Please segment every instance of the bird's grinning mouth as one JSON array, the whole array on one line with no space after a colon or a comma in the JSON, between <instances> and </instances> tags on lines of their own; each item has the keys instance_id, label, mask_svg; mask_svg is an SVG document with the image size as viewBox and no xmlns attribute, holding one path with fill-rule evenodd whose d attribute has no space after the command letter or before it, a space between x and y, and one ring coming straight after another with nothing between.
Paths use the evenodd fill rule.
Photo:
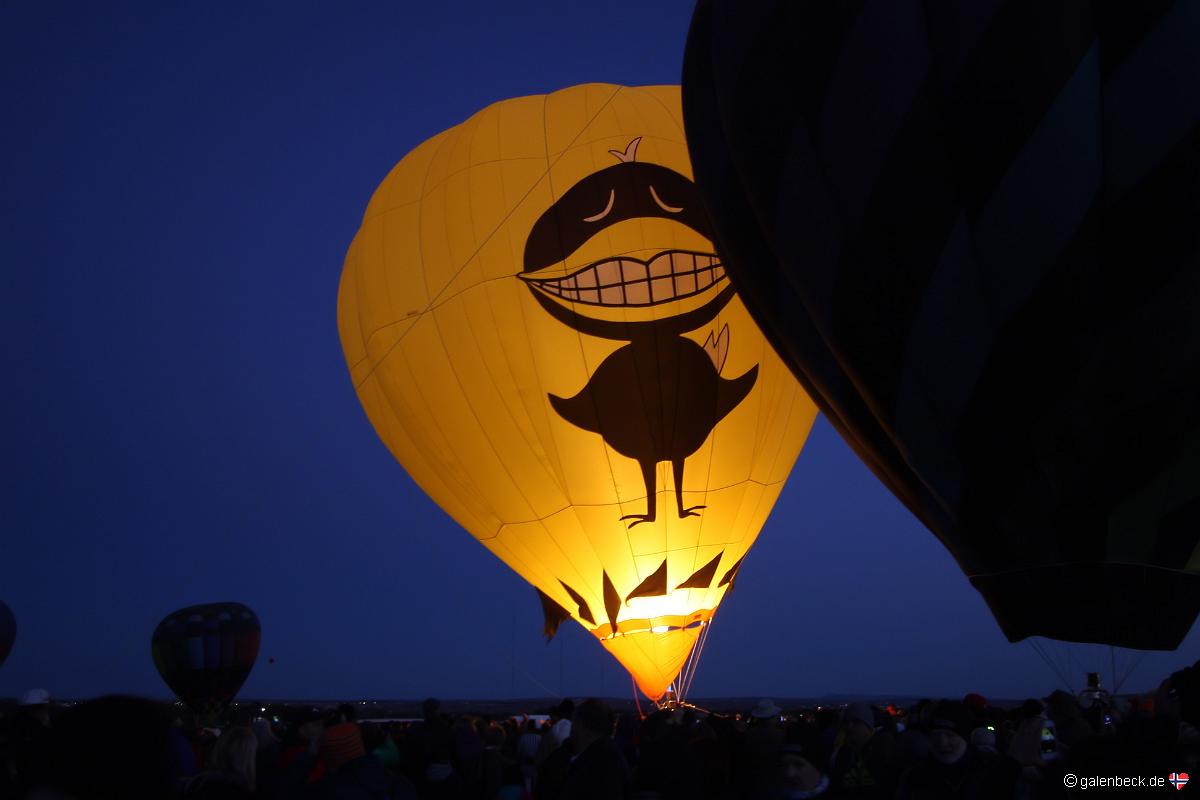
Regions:
<instances>
[{"instance_id":1,"label":"bird's grinning mouth","mask_svg":"<svg viewBox=\"0 0 1200 800\"><path fill-rule=\"evenodd\" d=\"M519 276L536 288L550 295L571 301L600 306L649 306L683 298L702 292L725 278L725 269L714 254L680 251L667 251L657 255L648 262L630 258L610 258L588 265L567 276L559 278L538 278L526 275Z\"/></svg>"}]
</instances>

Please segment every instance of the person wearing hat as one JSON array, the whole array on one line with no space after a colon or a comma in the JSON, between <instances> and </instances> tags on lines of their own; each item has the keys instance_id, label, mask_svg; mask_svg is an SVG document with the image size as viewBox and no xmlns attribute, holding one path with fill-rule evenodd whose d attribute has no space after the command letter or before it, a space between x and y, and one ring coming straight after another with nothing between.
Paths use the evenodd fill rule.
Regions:
<instances>
[{"instance_id":1,"label":"person wearing hat","mask_svg":"<svg viewBox=\"0 0 1200 800\"><path fill-rule=\"evenodd\" d=\"M344 721L325 728L319 746L320 757L327 767L326 779L328 796L342 800L400 800L404 798L416 798L416 792L408 782L395 777L386 770L376 756L367 752L359 725L353 721Z\"/></svg>"},{"instance_id":2,"label":"person wearing hat","mask_svg":"<svg viewBox=\"0 0 1200 800\"><path fill-rule=\"evenodd\" d=\"M247 727L231 726L222 733L217 741L208 768L184 782L182 795L185 800L247 800L254 797L256 788L257 739Z\"/></svg>"},{"instance_id":3,"label":"person wearing hat","mask_svg":"<svg viewBox=\"0 0 1200 800\"><path fill-rule=\"evenodd\" d=\"M49 693L44 689L29 689L19 697L16 711L9 730L13 777L18 791L17 796L22 796L32 787L39 784L49 773L51 730ZM0 761L0 768L7 768L6 764Z\"/></svg>"},{"instance_id":4,"label":"person wearing hat","mask_svg":"<svg viewBox=\"0 0 1200 800\"><path fill-rule=\"evenodd\" d=\"M1044 699L1047 717L1053 721L1058 742L1068 750L1087 739L1096 732L1085 717L1076 697L1070 693L1062 690L1056 690Z\"/></svg>"},{"instance_id":5,"label":"person wearing hat","mask_svg":"<svg viewBox=\"0 0 1200 800\"><path fill-rule=\"evenodd\" d=\"M931 757L941 764L951 765L956 763L966 754L972 721L967 707L959 703L946 702L939 705L930 726Z\"/></svg>"},{"instance_id":6,"label":"person wearing hat","mask_svg":"<svg viewBox=\"0 0 1200 800\"><path fill-rule=\"evenodd\" d=\"M353 721L338 721L340 717L335 716L322 728L313 730L310 719L304 726L311 743L307 750L297 754L288 767L278 796L285 797L301 796L314 799L363 800L416 800L417 793L410 782L387 771L375 755L367 752L359 725ZM315 773L313 766L318 763L324 768L318 779L311 780Z\"/></svg>"},{"instance_id":7,"label":"person wearing hat","mask_svg":"<svg viewBox=\"0 0 1200 800\"><path fill-rule=\"evenodd\" d=\"M825 796L831 786L829 777L823 774L818 765L809 758L804 748L799 743L786 743L780 750L778 757L777 777L778 785L772 797L778 800L804 800Z\"/></svg>"},{"instance_id":8,"label":"person wearing hat","mask_svg":"<svg viewBox=\"0 0 1200 800\"><path fill-rule=\"evenodd\" d=\"M533 795L540 800L584 800L606 798L621 800L632 795L632 774L629 764L612 738L615 721L613 712L603 701L592 698L584 701L574 710L570 737L539 765Z\"/></svg>"},{"instance_id":9,"label":"person wearing hat","mask_svg":"<svg viewBox=\"0 0 1200 800\"><path fill-rule=\"evenodd\" d=\"M875 711L870 704L863 702L850 703L843 711L840 741L831 758L830 777L836 790L846 796L891 798L893 794L898 776L898 753L894 736L877 728Z\"/></svg>"},{"instance_id":10,"label":"person wearing hat","mask_svg":"<svg viewBox=\"0 0 1200 800\"><path fill-rule=\"evenodd\" d=\"M568 698L561 701L559 705L551 710L549 727L543 734L535 761L539 766L546 761L548 757L560 748L570 737L575 706L573 700Z\"/></svg>"},{"instance_id":11,"label":"person wearing hat","mask_svg":"<svg viewBox=\"0 0 1200 800\"><path fill-rule=\"evenodd\" d=\"M997 754L985 754L968 746L973 724L970 711L961 702L943 701L934 708L929 727L930 752L928 757L913 767L903 776L896 796L905 800L916 800L920 798L1013 798L1020 768L1011 758Z\"/></svg>"},{"instance_id":12,"label":"person wearing hat","mask_svg":"<svg viewBox=\"0 0 1200 800\"><path fill-rule=\"evenodd\" d=\"M970 742L970 746L982 753L998 753L994 728L990 726L982 726L974 729L971 733Z\"/></svg>"},{"instance_id":13,"label":"person wearing hat","mask_svg":"<svg viewBox=\"0 0 1200 800\"><path fill-rule=\"evenodd\" d=\"M764 698L759 701L755 708L751 710L750 715L754 720L776 720L782 715L782 709L778 706L770 699Z\"/></svg>"},{"instance_id":14,"label":"person wearing hat","mask_svg":"<svg viewBox=\"0 0 1200 800\"><path fill-rule=\"evenodd\" d=\"M736 764L736 781L742 788L743 796L762 797L770 791L774 779L778 753L784 742L784 732L782 724L782 709L771 700L764 698L749 713L750 721L743 738L743 747Z\"/></svg>"}]
</instances>

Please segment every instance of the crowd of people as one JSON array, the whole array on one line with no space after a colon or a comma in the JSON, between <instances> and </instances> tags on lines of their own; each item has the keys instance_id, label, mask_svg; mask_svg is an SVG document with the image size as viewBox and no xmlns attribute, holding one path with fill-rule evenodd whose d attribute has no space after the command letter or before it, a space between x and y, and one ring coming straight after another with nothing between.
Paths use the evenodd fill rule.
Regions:
<instances>
[{"instance_id":1,"label":"crowd of people","mask_svg":"<svg viewBox=\"0 0 1200 800\"><path fill-rule=\"evenodd\" d=\"M351 704L332 709L294 708L281 717L234 712L220 730L188 724L172 705L114 695L56 710L43 690L27 692L14 712L0 719L0 800L97 800L101 798L367 800L793 800L804 798L1002 798L1020 800L1061 797L1092 786L1121 787L1156 778L1162 790L1184 789L1188 772L1200 778L1200 663L1171 675L1153 695L1115 699L1094 685L1077 695L1062 691L1012 707L998 708L976 693L955 700L923 700L906 709L857 702L842 706L790 709L764 699L743 713L718 714L681 704L644 714L617 715L599 699L561 702L547 718L446 715L436 700L425 701L422 720L359 721Z\"/></svg>"}]
</instances>

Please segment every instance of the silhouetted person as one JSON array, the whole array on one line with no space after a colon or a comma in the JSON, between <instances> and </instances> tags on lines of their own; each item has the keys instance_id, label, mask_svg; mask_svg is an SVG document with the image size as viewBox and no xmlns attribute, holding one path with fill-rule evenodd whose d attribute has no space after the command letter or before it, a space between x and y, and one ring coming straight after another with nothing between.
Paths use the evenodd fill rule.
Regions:
<instances>
[{"instance_id":1,"label":"silhouetted person","mask_svg":"<svg viewBox=\"0 0 1200 800\"><path fill-rule=\"evenodd\" d=\"M536 761L543 737L536 720L530 719L526 723L524 730L516 744L516 759L521 771L525 789L532 791L536 773Z\"/></svg>"},{"instance_id":2,"label":"silhouetted person","mask_svg":"<svg viewBox=\"0 0 1200 800\"><path fill-rule=\"evenodd\" d=\"M898 755L894 736L877 728L874 709L867 703L859 702L848 705L843 714L842 744L833 754L830 775L834 788L840 793L850 796L868 798L889 798L893 795L898 777L897 770Z\"/></svg>"},{"instance_id":3,"label":"silhouetted person","mask_svg":"<svg viewBox=\"0 0 1200 800\"><path fill-rule=\"evenodd\" d=\"M539 790L535 797L548 800L624 800L631 796L631 775L629 766L612 739L614 716L606 704L599 700L589 698L576 709L572 720L570 738L543 765L556 772L565 764L562 782L556 786L554 780L539 781Z\"/></svg>"},{"instance_id":4,"label":"silhouetted person","mask_svg":"<svg viewBox=\"0 0 1200 800\"><path fill-rule=\"evenodd\" d=\"M50 745L50 730L49 693L43 689L32 689L23 693L18 700L18 706L9 730L9 745L12 754L15 784L18 796L22 796L27 790L43 781L49 774L48 749Z\"/></svg>"},{"instance_id":5,"label":"silhouetted person","mask_svg":"<svg viewBox=\"0 0 1200 800\"><path fill-rule=\"evenodd\" d=\"M253 721L252 730L257 741L256 762L256 792L260 797L275 798L278 794L282 780L282 770L283 744L277 736L269 719L259 717Z\"/></svg>"},{"instance_id":6,"label":"silhouetted person","mask_svg":"<svg viewBox=\"0 0 1200 800\"><path fill-rule=\"evenodd\" d=\"M778 753L785 740L782 722L782 709L771 700L763 698L750 713L750 721L742 740L737 762L737 780L740 796L747 798L761 798L768 794L773 783Z\"/></svg>"},{"instance_id":7,"label":"silhouetted person","mask_svg":"<svg viewBox=\"0 0 1200 800\"><path fill-rule=\"evenodd\" d=\"M240 726L231 726L223 732L217 742L207 769L186 782L183 793L184 800L247 800L255 796L258 740L249 728Z\"/></svg>"},{"instance_id":8,"label":"silhouetted person","mask_svg":"<svg viewBox=\"0 0 1200 800\"><path fill-rule=\"evenodd\" d=\"M453 765L454 743L454 732L442 715L440 702L433 697L423 702L423 722L408 729L403 740L401 750L404 773L420 791L422 797L456 797L460 789L461 779L455 774Z\"/></svg>"},{"instance_id":9,"label":"silhouetted person","mask_svg":"<svg viewBox=\"0 0 1200 800\"><path fill-rule=\"evenodd\" d=\"M1009 800L1014 796L1019 767L1012 759L994 754L983 754L970 748L967 741L972 723L971 715L961 703L944 701L935 708L929 730L930 752L927 758L910 769L903 777L896 796L902 800L979 800L991 798Z\"/></svg>"},{"instance_id":10,"label":"silhouetted person","mask_svg":"<svg viewBox=\"0 0 1200 800\"><path fill-rule=\"evenodd\" d=\"M771 795L772 800L807 800L811 798L828 797L831 783L829 778L799 744L787 743L780 749L776 774L776 785Z\"/></svg>"},{"instance_id":11,"label":"silhouetted person","mask_svg":"<svg viewBox=\"0 0 1200 800\"><path fill-rule=\"evenodd\" d=\"M170 740L170 721L165 709L159 704L143 699L111 695L72 707L56 720L50 743L49 775L43 784L41 797L61 797L73 800L126 800L130 798L167 798L173 795L177 771Z\"/></svg>"},{"instance_id":12,"label":"silhouetted person","mask_svg":"<svg viewBox=\"0 0 1200 800\"><path fill-rule=\"evenodd\" d=\"M700 783L701 766L689 745L691 734L695 726L695 719L682 709L659 711L646 719L642 727L638 757L634 773L634 789L640 793L652 793L663 800L693 800L701 795L703 787Z\"/></svg>"},{"instance_id":13,"label":"silhouetted person","mask_svg":"<svg viewBox=\"0 0 1200 800\"><path fill-rule=\"evenodd\" d=\"M561 701L559 705L551 712L551 719L548 729L543 733L542 742L537 757L537 762L540 766L548 756L560 748L570 735L575 706L573 701L569 698Z\"/></svg>"},{"instance_id":14,"label":"silhouetted person","mask_svg":"<svg viewBox=\"0 0 1200 800\"><path fill-rule=\"evenodd\" d=\"M367 753L359 725L354 722L339 722L325 729L313 743L308 758L315 749L325 766L325 774L316 782L308 786L303 797L307 800L415 800L416 792L407 781L388 772L374 755Z\"/></svg>"}]
</instances>

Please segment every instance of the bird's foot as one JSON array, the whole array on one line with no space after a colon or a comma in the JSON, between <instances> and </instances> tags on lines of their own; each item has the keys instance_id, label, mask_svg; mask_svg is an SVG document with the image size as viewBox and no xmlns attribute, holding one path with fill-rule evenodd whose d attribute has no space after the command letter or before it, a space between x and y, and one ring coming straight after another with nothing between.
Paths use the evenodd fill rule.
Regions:
<instances>
[{"instance_id":1,"label":"bird's foot","mask_svg":"<svg viewBox=\"0 0 1200 800\"><path fill-rule=\"evenodd\" d=\"M620 521L631 520L636 520L629 524L627 528L631 529L637 525L646 522L654 522L656 518L656 514L631 514L620 517Z\"/></svg>"},{"instance_id":2,"label":"bird's foot","mask_svg":"<svg viewBox=\"0 0 1200 800\"><path fill-rule=\"evenodd\" d=\"M705 509L707 505L697 505L685 509L680 507L679 512L679 518L684 518L694 516L701 516L698 512L699 509Z\"/></svg>"}]
</instances>

